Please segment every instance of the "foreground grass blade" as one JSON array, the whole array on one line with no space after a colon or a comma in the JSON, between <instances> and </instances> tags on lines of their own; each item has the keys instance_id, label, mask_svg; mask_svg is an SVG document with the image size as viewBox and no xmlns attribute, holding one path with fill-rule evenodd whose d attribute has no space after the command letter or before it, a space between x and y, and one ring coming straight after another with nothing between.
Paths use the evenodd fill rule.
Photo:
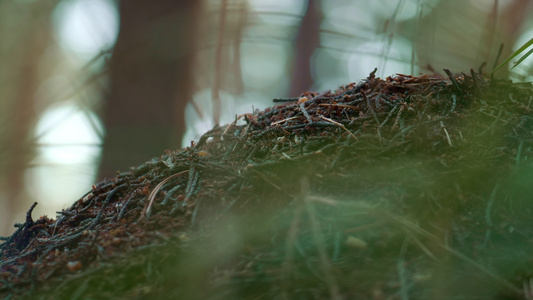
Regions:
<instances>
[{"instance_id":1,"label":"foreground grass blade","mask_svg":"<svg viewBox=\"0 0 533 300\"><path fill-rule=\"evenodd\" d=\"M502 63L489 73L489 75L494 73L511 60L522 53L529 47L533 44L533 38L527 42L523 45L515 52L508 58ZM533 49L532 49L523 56L516 62L512 68L516 67L532 53L533 53Z\"/></svg>"}]
</instances>

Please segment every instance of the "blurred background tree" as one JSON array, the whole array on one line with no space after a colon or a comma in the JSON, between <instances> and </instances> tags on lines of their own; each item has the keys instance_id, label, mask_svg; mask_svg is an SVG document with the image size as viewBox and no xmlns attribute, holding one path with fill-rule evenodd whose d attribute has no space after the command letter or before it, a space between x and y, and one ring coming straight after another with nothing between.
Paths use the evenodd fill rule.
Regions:
<instances>
[{"instance_id":1,"label":"blurred background tree","mask_svg":"<svg viewBox=\"0 0 533 300\"><path fill-rule=\"evenodd\" d=\"M272 97L295 96L306 90L324 90L364 78L376 67L380 76L404 73L440 72L445 67L457 72L476 69L486 61L485 73L495 64L500 44L504 44L500 61L533 35L532 0L481 0L459 1L435 0L327 0L290 1L274 0L158 0L154 1L70 0L2 0L0 4L0 221L0 236L12 232L14 221L23 221L25 211L34 200L40 202L33 215L51 214L73 202L90 189L92 183L160 155L166 149L175 149L184 146L215 125L233 121L235 115L271 105ZM531 62L526 61L512 72L497 73L515 80L532 80Z\"/></svg>"},{"instance_id":2,"label":"blurred background tree","mask_svg":"<svg viewBox=\"0 0 533 300\"><path fill-rule=\"evenodd\" d=\"M34 156L34 146L30 136L37 116L35 100L34 96L40 86L41 76L47 76L50 70L40 68L41 58L45 55L51 38L50 25L50 16L58 1L43 1L28 6L24 4L11 1L1 1L0 7L0 125L0 234L11 231L13 221L12 214L28 203L27 196L24 192L25 188L24 174Z\"/></svg>"},{"instance_id":3,"label":"blurred background tree","mask_svg":"<svg viewBox=\"0 0 533 300\"><path fill-rule=\"evenodd\" d=\"M109 90L102 104L104 125L106 133L101 154L100 177L113 177L116 171L140 164L153 157L159 156L164 149L179 149L185 130L185 107L192 100L195 75L192 68L197 47L196 43L203 17L201 0L183 0L179 1L165 0L148 1L142 0L119 1L120 24L118 36L109 65Z\"/></svg>"}]
</instances>

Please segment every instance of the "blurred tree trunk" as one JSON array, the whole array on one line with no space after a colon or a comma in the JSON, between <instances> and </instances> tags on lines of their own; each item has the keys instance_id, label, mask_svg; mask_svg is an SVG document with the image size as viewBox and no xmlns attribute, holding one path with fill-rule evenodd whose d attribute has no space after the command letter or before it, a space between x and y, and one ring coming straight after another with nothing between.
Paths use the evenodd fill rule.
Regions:
<instances>
[{"instance_id":1,"label":"blurred tree trunk","mask_svg":"<svg viewBox=\"0 0 533 300\"><path fill-rule=\"evenodd\" d=\"M293 63L289 96L297 96L303 92L311 89L314 83L311 67L311 60L314 53L320 44L320 28L322 17L319 7L319 0L308 0L306 12L300 24L294 45Z\"/></svg>"},{"instance_id":2,"label":"blurred tree trunk","mask_svg":"<svg viewBox=\"0 0 533 300\"><path fill-rule=\"evenodd\" d=\"M33 156L34 145L31 141L31 135L37 115L35 109L35 93L39 86L42 74L39 66L40 61L46 50L50 39L50 16L55 6L58 1L40 1L31 3L8 1L0 1L0 118L1 122L0 131L0 235L5 235L13 231L14 219L22 215L29 204L26 200L24 182L25 172Z\"/></svg>"},{"instance_id":3,"label":"blurred tree trunk","mask_svg":"<svg viewBox=\"0 0 533 300\"><path fill-rule=\"evenodd\" d=\"M129 167L137 165L162 154L164 149L175 149L179 147L185 130L184 114L186 105L191 99L194 81L193 68L193 60L196 48L197 26L202 23L198 20L201 15L202 1L194 0L157 0L153 1L137 0L127 0L119 3L120 23L119 34L110 63L110 90L104 102L104 120L106 131L99 174L100 178L113 176L117 170L125 170Z\"/></svg>"}]
</instances>

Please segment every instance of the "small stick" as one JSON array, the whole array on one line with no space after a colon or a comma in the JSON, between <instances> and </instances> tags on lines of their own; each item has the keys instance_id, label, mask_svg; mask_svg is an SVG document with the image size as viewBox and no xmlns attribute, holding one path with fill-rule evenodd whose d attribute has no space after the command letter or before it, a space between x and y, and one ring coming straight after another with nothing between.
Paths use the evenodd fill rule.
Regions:
<instances>
[{"instance_id":1,"label":"small stick","mask_svg":"<svg viewBox=\"0 0 533 300\"><path fill-rule=\"evenodd\" d=\"M332 106L337 107L348 108L356 110L362 110L358 107L350 105L338 104L336 104L320 103L319 106Z\"/></svg>"},{"instance_id":2,"label":"small stick","mask_svg":"<svg viewBox=\"0 0 533 300\"><path fill-rule=\"evenodd\" d=\"M128 186L134 186L141 185L143 184L129 185L128 183L124 183L120 185L119 185L109 192L105 199L100 208L100 210L96 217L91 222L90 229L94 228L101 219L102 219L105 208L110 202L112 197L116 194L118 190L122 189Z\"/></svg>"},{"instance_id":3,"label":"small stick","mask_svg":"<svg viewBox=\"0 0 533 300\"><path fill-rule=\"evenodd\" d=\"M457 98L455 94L452 94L451 96L453 101L452 103L452 107L450 111L451 112L453 112L455 109L456 108L456 104Z\"/></svg>"},{"instance_id":4,"label":"small stick","mask_svg":"<svg viewBox=\"0 0 533 300\"><path fill-rule=\"evenodd\" d=\"M457 81L453 75L450 70L445 68L444 70L449 77L453 85L458 91L458 92L462 92L462 91Z\"/></svg>"},{"instance_id":5,"label":"small stick","mask_svg":"<svg viewBox=\"0 0 533 300\"><path fill-rule=\"evenodd\" d=\"M294 102L299 100L299 97L295 97L297 98L275 98L274 97L273 102L277 103L280 102L282 103L287 102Z\"/></svg>"},{"instance_id":6,"label":"small stick","mask_svg":"<svg viewBox=\"0 0 533 300\"><path fill-rule=\"evenodd\" d=\"M331 92L331 90L327 89L329 90L326 90L322 92L316 96L312 98L309 100L307 101L313 101L319 98L323 97Z\"/></svg>"},{"instance_id":7,"label":"small stick","mask_svg":"<svg viewBox=\"0 0 533 300\"><path fill-rule=\"evenodd\" d=\"M504 45L505 44L501 43L498 51L494 62L493 69L495 69L498 65L499 60L503 50L504 46Z\"/></svg>"},{"instance_id":8,"label":"small stick","mask_svg":"<svg viewBox=\"0 0 533 300\"><path fill-rule=\"evenodd\" d=\"M130 202L133 197L131 194L125 202L119 214L116 219L116 221L120 221L125 213L126 209Z\"/></svg>"},{"instance_id":9,"label":"small stick","mask_svg":"<svg viewBox=\"0 0 533 300\"><path fill-rule=\"evenodd\" d=\"M195 191L197 182L198 182L199 174L195 167L193 166L192 166L189 172L188 184L187 185L185 189L185 200L183 201L187 202L187 201L194 192Z\"/></svg>"},{"instance_id":10,"label":"small stick","mask_svg":"<svg viewBox=\"0 0 533 300\"><path fill-rule=\"evenodd\" d=\"M470 72L472 77L473 83L474 81L475 86L479 86L479 81L478 83L476 76L477 78L477 76L474 70L473 69L472 67L470 70Z\"/></svg>"},{"instance_id":11,"label":"small stick","mask_svg":"<svg viewBox=\"0 0 533 300\"><path fill-rule=\"evenodd\" d=\"M453 147L450 137L442 121L440 121L441 129L442 127L444 131L447 139L447 141L450 147Z\"/></svg>"},{"instance_id":12,"label":"small stick","mask_svg":"<svg viewBox=\"0 0 533 300\"><path fill-rule=\"evenodd\" d=\"M33 226L34 222L32 218L32 213L34 209L38 203L36 202L35 201L27 212L26 217L26 227L30 227Z\"/></svg>"},{"instance_id":13,"label":"small stick","mask_svg":"<svg viewBox=\"0 0 533 300\"><path fill-rule=\"evenodd\" d=\"M149 217L150 211L156 196L158 192L164 184L171 180L172 179L188 172L190 170L186 170L172 175L168 177L158 184L154 189L149 195L148 200L149 198L149 205L142 210L141 213L140 219Z\"/></svg>"},{"instance_id":14,"label":"small stick","mask_svg":"<svg viewBox=\"0 0 533 300\"><path fill-rule=\"evenodd\" d=\"M161 203L163 205L167 204L170 199L174 200L176 200L172 198L172 194L177 191L177 190L181 188L181 185L177 185L167 192L164 199Z\"/></svg>"},{"instance_id":15,"label":"small stick","mask_svg":"<svg viewBox=\"0 0 533 300\"><path fill-rule=\"evenodd\" d=\"M340 127L350 134L357 142L358 138L351 132L342 124L333 120L328 118L321 115L320 117L326 121L331 122L331 123L336 125Z\"/></svg>"},{"instance_id":16,"label":"small stick","mask_svg":"<svg viewBox=\"0 0 533 300\"><path fill-rule=\"evenodd\" d=\"M486 64L486 61L485 61L483 62L482 62L478 69L478 73L481 74L482 74L483 69Z\"/></svg>"},{"instance_id":17,"label":"small stick","mask_svg":"<svg viewBox=\"0 0 533 300\"><path fill-rule=\"evenodd\" d=\"M11 243L18 237L24 234L26 230L33 226L34 222L31 215L35 207L38 203L34 202L26 214L26 222L23 224L19 224L19 226L16 225L14 226L19 228L9 237L2 237L1 240L5 241L4 243L0 245L0 250L1 250L5 247L6 247Z\"/></svg>"},{"instance_id":18,"label":"small stick","mask_svg":"<svg viewBox=\"0 0 533 300\"><path fill-rule=\"evenodd\" d=\"M291 120L299 118L296 116L294 117L293 117L285 119L271 123L270 126L272 126L285 122Z\"/></svg>"},{"instance_id":19,"label":"small stick","mask_svg":"<svg viewBox=\"0 0 533 300\"><path fill-rule=\"evenodd\" d=\"M306 102L302 102L301 104L300 102L300 106L299 104L300 109L306 118L308 122L309 123L313 123L313 122L310 116L306 110L304 105L305 103Z\"/></svg>"},{"instance_id":20,"label":"small stick","mask_svg":"<svg viewBox=\"0 0 533 300\"><path fill-rule=\"evenodd\" d=\"M399 108L397 116L394 123L393 124L392 129L397 129L399 126L399 121L401 117L402 113L404 110L405 106L403 105Z\"/></svg>"},{"instance_id":21,"label":"small stick","mask_svg":"<svg viewBox=\"0 0 533 300\"><path fill-rule=\"evenodd\" d=\"M379 119L378 119L372 106L371 105L369 98L367 96L365 91L363 90L360 91L360 92L363 96L367 103L368 108L370 111L372 115L375 120L376 124L380 124Z\"/></svg>"},{"instance_id":22,"label":"small stick","mask_svg":"<svg viewBox=\"0 0 533 300\"><path fill-rule=\"evenodd\" d=\"M384 120L378 127L379 128L381 128L386 125L386 124L392 116L396 110L400 107L401 104L399 103L392 108Z\"/></svg>"}]
</instances>

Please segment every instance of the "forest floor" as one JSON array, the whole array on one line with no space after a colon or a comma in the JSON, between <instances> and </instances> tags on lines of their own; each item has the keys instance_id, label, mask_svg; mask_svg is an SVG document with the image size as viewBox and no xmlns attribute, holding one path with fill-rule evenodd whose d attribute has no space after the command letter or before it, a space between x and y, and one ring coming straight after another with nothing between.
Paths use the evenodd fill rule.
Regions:
<instances>
[{"instance_id":1,"label":"forest floor","mask_svg":"<svg viewBox=\"0 0 533 300\"><path fill-rule=\"evenodd\" d=\"M533 89L531 84L488 79L473 72L469 74L408 76L399 74L385 79L375 78L375 70L366 80L321 93L308 92L295 99L274 99L276 106L240 116L240 121L207 131L198 142L178 151L168 151L161 157L94 185L91 191L53 219L42 217L34 221L30 209L25 222L0 247L0 297L15 299L421 299L533 299Z\"/></svg>"}]
</instances>

